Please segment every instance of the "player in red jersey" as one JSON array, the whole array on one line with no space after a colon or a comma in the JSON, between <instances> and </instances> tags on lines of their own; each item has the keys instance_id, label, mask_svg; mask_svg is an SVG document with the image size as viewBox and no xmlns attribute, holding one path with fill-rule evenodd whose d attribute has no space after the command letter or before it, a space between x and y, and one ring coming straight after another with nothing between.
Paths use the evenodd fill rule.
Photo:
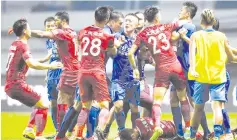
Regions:
<instances>
[{"instance_id":1,"label":"player in red jersey","mask_svg":"<svg viewBox=\"0 0 237 140\"><path fill-rule=\"evenodd\" d=\"M58 130L60 131L61 124L70 125L68 124L62 123L64 117L68 106L72 106L73 104L74 99L75 95L75 91L78 81L78 72L79 68L78 53L78 45L76 32L72 29L70 28L69 23L69 16L67 12L57 12L55 16L56 25L59 28L51 31L46 31L32 30L32 36L37 37L45 38L49 38L55 40L57 45L58 53L64 66L63 69L58 86L59 93L58 94L58 111L57 109L58 116L57 114Z\"/></svg>"},{"instance_id":2,"label":"player in red jersey","mask_svg":"<svg viewBox=\"0 0 237 140\"><path fill-rule=\"evenodd\" d=\"M108 51L115 55L116 51L114 47L114 39L113 35L108 34L103 31L104 26L108 21L110 17L110 10L106 7L98 7L95 12L95 25L90 26L86 27L79 32L80 51L80 60L81 58L80 64L79 83L81 99L83 104L83 108L79 115L78 120L77 129L80 131L76 133L77 139L81 139L80 128L84 126L88 119L89 111L92 101L93 100L97 101L99 105L101 110L99 116L99 121L98 126L95 132L95 137L101 140L104 140L102 130L104 129L106 121L109 115L109 107L110 95L108 89L106 78L104 58L105 56L105 52Z\"/></svg>"},{"instance_id":3,"label":"player in red jersey","mask_svg":"<svg viewBox=\"0 0 237 140\"><path fill-rule=\"evenodd\" d=\"M11 45L9 52L8 60L6 68L6 72L5 91L9 97L19 101L27 106L32 107L36 107L31 114L31 117L28 125L23 133L23 136L30 139L34 139L35 137L33 126L36 125L36 139L41 139L42 133L45 127L47 118L47 112L48 104L44 103L42 99L40 94L32 89L26 82L26 74L29 67L35 69L41 70L46 69L56 69L61 67L60 63L56 63L52 65L43 64L36 61L32 58L30 50L27 42L31 35L30 27L26 19L20 19L15 22L13 26L13 30L17 38Z\"/></svg>"},{"instance_id":4,"label":"player in red jersey","mask_svg":"<svg viewBox=\"0 0 237 140\"><path fill-rule=\"evenodd\" d=\"M156 69L153 94L153 99L152 116L155 126L154 133L150 140L156 140L163 132L160 126L161 109L160 106L171 81L176 88L179 95L186 95L186 86L184 73L170 42L172 31L181 25L181 23L187 21L179 21L175 23L169 24L160 24L160 13L158 8L154 7L149 7L144 11L145 18L148 22L150 24L137 35L135 42L129 53L129 59L132 66L134 70L134 77L139 79L139 72L136 66L134 58L134 54L137 49L141 46L146 45L151 53L156 64Z\"/></svg>"}]
</instances>

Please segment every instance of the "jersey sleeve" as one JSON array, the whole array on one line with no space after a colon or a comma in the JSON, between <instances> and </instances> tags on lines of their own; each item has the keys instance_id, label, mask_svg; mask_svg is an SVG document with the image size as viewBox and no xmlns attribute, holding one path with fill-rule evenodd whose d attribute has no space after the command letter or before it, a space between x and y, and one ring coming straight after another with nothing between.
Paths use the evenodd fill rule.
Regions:
<instances>
[{"instance_id":1,"label":"jersey sleeve","mask_svg":"<svg viewBox=\"0 0 237 140\"><path fill-rule=\"evenodd\" d=\"M113 35L109 35L107 36L108 46L107 47L109 48L113 48L114 46L114 36Z\"/></svg>"},{"instance_id":2,"label":"jersey sleeve","mask_svg":"<svg viewBox=\"0 0 237 140\"><path fill-rule=\"evenodd\" d=\"M24 44L22 47L22 56L25 61L30 58L32 58L31 52L30 51L29 46Z\"/></svg>"},{"instance_id":3,"label":"jersey sleeve","mask_svg":"<svg viewBox=\"0 0 237 140\"><path fill-rule=\"evenodd\" d=\"M138 34L135 39L134 44L138 46L138 48L139 48L144 45L145 45L143 41L142 34L142 32Z\"/></svg>"},{"instance_id":4,"label":"jersey sleeve","mask_svg":"<svg viewBox=\"0 0 237 140\"><path fill-rule=\"evenodd\" d=\"M72 40L73 36L68 32L65 31L61 29L56 29L52 31L50 32L52 32L54 36L54 40L65 40L69 41Z\"/></svg>"}]
</instances>

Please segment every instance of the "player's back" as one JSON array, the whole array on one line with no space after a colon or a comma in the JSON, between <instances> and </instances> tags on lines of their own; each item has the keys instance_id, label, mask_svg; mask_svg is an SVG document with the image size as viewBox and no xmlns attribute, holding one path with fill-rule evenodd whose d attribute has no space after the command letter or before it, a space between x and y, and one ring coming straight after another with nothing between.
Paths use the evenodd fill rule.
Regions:
<instances>
[{"instance_id":1,"label":"player's back","mask_svg":"<svg viewBox=\"0 0 237 140\"><path fill-rule=\"evenodd\" d=\"M114 39L113 35L110 35L104 32L103 29L95 26L88 26L80 31L79 34L79 38L80 44L82 51L82 56L80 64L80 68L82 69L89 70L93 69L96 70L105 70L105 53L108 46L110 42L114 40Z\"/></svg>"},{"instance_id":2,"label":"player's back","mask_svg":"<svg viewBox=\"0 0 237 140\"><path fill-rule=\"evenodd\" d=\"M64 68L62 69L72 71L77 70L79 69L78 54L78 45L76 41L77 36L75 31L70 28L65 28L63 29L57 29L52 31L52 32L54 35L54 39L56 42L57 43L58 53L64 66Z\"/></svg>"},{"instance_id":3,"label":"player's back","mask_svg":"<svg viewBox=\"0 0 237 140\"><path fill-rule=\"evenodd\" d=\"M9 53L7 62L6 71L6 85L8 84L15 83L21 81L25 81L25 77L27 70L28 72L28 67L25 61L27 59L30 57L30 53L29 50L28 45L19 40L15 40L11 45L10 50L9 48Z\"/></svg>"},{"instance_id":4,"label":"player's back","mask_svg":"<svg viewBox=\"0 0 237 140\"><path fill-rule=\"evenodd\" d=\"M138 34L138 41L140 40L147 46L153 57L157 67L163 66L167 64L171 64L177 60L176 55L170 41L172 32L177 26L177 24L176 23L172 23L170 24L162 24L151 26L146 27L145 29Z\"/></svg>"},{"instance_id":5,"label":"player's back","mask_svg":"<svg viewBox=\"0 0 237 140\"><path fill-rule=\"evenodd\" d=\"M225 43L227 40L225 34L222 33L218 31L206 31L202 30L193 34L196 44L196 71L201 74L200 75L196 80L199 82L209 83L216 84L222 83L226 81L226 70L225 66L226 64L227 56L225 52Z\"/></svg>"}]
</instances>

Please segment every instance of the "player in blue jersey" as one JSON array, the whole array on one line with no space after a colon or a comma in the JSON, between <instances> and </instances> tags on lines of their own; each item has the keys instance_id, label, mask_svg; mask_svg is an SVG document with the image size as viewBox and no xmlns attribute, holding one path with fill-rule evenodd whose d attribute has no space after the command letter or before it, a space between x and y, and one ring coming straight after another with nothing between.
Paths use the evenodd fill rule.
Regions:
<instances>
[{"instance_id":1,"label":"player in blue jersey","mask_svg":"<svg viewBox=\"0 0 237 140\"><path fill-rule=\"evenodd\" d=\"M173 120L175 124L176 127L177 135L174 139L175 140L184 139L184 135L182 123L182 116L183 118L185 123L185 127L188 135L189 131L190 123L191 116L190 118L190 108L188 100L186 95L178 95L174 87L172 86L170 95L170 99L171 109L173 116ZM196 14L197 10L197 6L194 3L190 2L185 2L183 5L179 14L179 20L188 20L188 22L183 25L182 28L187 30L186 36L189 38L196 30L196 26L192 23L192 20ZM179 39L178 42L178 46L179 44L177 55L178 55L178 59L180 62L182 66L186 76L188 71L189 65L189 44L183 39ZM203 114L202 125L204 129L204 135L206 136L210 133L206 122L206 118L205 114ZM193 94L192 85L193 81L188 81L187 86L187 90L189 98ZM180 103L181 107L179 105Z\"/></svg>"},{"instance_id":2,"label":"player in blue jersey","mask_svg":"<svg viewBox=\"0 0 237 140\"><path fill-rule=\"evenodd\" d=\"M57 87L60 77L60 75L62 71L62 69L56 69L54 70L48 70L46 77L46 82L47 88L48 98L51 103L50 107L52 120L56 131L58 131L57 122L57 104L58 92ZM46 42L46 47L48 51L48 55L46 57L41 60L38 61L42 63L49 61L49 63L56 62L54 61L59 62L60 60L57 50L56 42L54 40L50 39L49 38ZM44 22L45 30L47 31L51 31L57 28L55 22L54 17L48 17Z\"/></svg>"},{"instance_id":3,"label":"player in blue jersey","mask_svg":"<svg viewBox=\"0 0 237 140\"><path fill-rule=\"evenodd\" d=\"M125 127L125 115L123 109L123 105L124 101L126 101L130 103L131 112L132 114L131 116L133 128L135 127L135 120L140 117L140 115L138 111L138 106L140 102L140 88L139 79L134 79L133 76L133 71L128 59L128 52L132 45L134 40L135 32L134 32L138 24L138 19L136 15L134 14L126 14L125 19L124 32L117 34L116 33L116 37L120 37L123 36L123 41L124 41L120 46L116 46L118 47L117 51L117 55L113 58L113 71L112 76L111 91L111 97L114 104L115 110L115 116L117 123L119 131L123 130Z\"/></svg>"}]
</instances>

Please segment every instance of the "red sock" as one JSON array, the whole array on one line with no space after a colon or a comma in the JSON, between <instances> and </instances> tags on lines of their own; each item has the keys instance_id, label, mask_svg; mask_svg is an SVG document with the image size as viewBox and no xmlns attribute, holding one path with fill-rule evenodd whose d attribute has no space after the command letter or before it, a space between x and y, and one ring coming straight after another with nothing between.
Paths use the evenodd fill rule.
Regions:
<instances>
[{"instance_id":1,"label":"red sock","mask_svg":"<svg viewBox=\"0 0 237 140\"><path fill-rule=\"evenodd\" d=\"M156 104L153 104L152 111L152 118L155 125L155 127L160 127L160 122L161 114L161 110L160 105Z\"/></svg>"},{"instance_id":2,"label":"red sock","mask_svg":"<svg viewBox=\"0 0 237 140\"><path fill-rule=\"evenodd\" d=\"M48 109L38 109L38 112L37 110L35 118L36 128L36 136L41 136L45 128L47 121L47 115Z\"/></svg>"},{"instance_id":3,"label":"red sock","mask_svg":"<svg viewBox=\"0 0 237 140\"><path fill-rule=\"evenodd\" d=\"M100 129L104 128L105 124L106 126L106 121L108 120L109 114L109 110L106 108L102 108L99 115L99 122L98 126Z\"/></svg>"},{"instance_id":4,"label":"red sock","mask_svg":"<svg viewBox=\"0 0 237 140\"><path fill-rule=\"evenodd\" d=\"M33 128L35 124L35 120L36 112L39 110L36 108L34 108L30 116L30 119L28 123L27 127Z\"/></svg>"},{"instance_id":5,"label":"red sock","mask_svg":"<svg viewBox=\"0 0 237 140\"><path fill-rule=\"evenodd\" d=\"M83 131L84 127L87 122L89 113L89 110L85 108L82 108L82 109L78 117L77 122L77 128L78 128L76 132L76 137L83 137L81 135L83 134L80 134L84 132Z\"/></svg>"},{"instance_id":6,"label":"red sock","mask_svg":"<svg viewBox=\"0 0 237 140\"><path fill-rule=\"evenodd\" d=\"M57 110L57 116L58 130L59 132L61 124L66 113L67 108L67 104L58 104L57 107L58 107Z\"/></svg>"}]
</instances>

